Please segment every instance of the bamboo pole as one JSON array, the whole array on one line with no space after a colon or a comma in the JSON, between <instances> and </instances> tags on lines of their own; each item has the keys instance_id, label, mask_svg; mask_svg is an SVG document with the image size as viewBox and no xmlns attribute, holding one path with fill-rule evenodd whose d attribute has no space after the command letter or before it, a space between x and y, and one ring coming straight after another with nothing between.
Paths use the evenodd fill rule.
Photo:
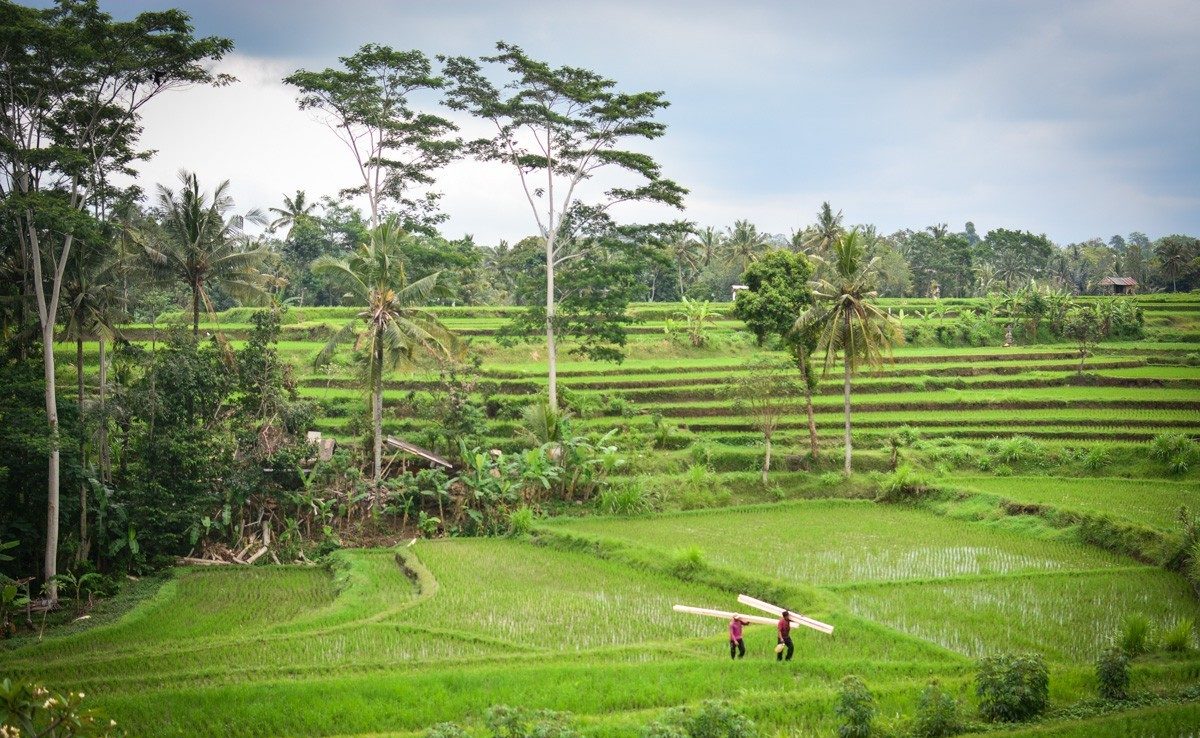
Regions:
<instances>
[{"instance_id":1,"label":"bamboo pole","mask_svg":"<svg viewBox=\"0 0 1200 738\"><path fill-rule=\"evenodd\" d=\"M768 625L773 625L777 622L772 619L759 616L749 615L717 610L680 605L674 605L673 610L677 612L731 620L735 617L745 622L750 623Z\"/></svg>"},{"instance_id":2,"label":"bamboo pole","mask_svg":"<svg viewBox=\"0 0 1200 738\"><path fill-rule=\"evenodd\" d=\"M833 634L834 626L813 619L794 612L789 612L789 620L793 625L807 627L828 634ZM784 611L783 609L761 600L743 594L738 596L738 602L772 614L781 617Z\"/></svg>"}]
</instances>

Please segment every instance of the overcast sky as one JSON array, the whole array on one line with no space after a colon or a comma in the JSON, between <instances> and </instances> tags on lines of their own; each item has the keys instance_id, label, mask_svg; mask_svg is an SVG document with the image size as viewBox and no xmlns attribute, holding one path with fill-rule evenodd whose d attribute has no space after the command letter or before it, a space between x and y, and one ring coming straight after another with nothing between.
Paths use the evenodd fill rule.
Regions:
<instances>
[{"instance_id":1,"label":"overcast sky","mask_svg":"<svg viewBox=\"0 0 1200 738\"><path fill-rule=\"evenodd\" d=\"M1200 1L1069 2L753 2L697 3L595 0L588 2L413 2L374 0L101 0L104 7L121 18L147 8L184 7L201 33L233 38L237 51L220 66L241 81L223 89L194 89L163 96L146 113L144 143L159 152L143 169L145 182L172 181L178 167L193 169L207 182L229 178L240 206L268 207L299 187L315 198L354 183L349 155L331 132L295 106L294 92L279 80L298 67L324 68L368 41L436 53L483 55L501 38L550 63L584 66L614 78L628 91L663 90L672 106L662 115L668 134L646 148L662 161L665 174L690 189L685 217L702 225L724 226L746 217L767 231L786 234L810 221L826 198L853 223L874 223L883 231L973 220L980 231L1003 226L1044 232L1060 243L1139 230L1153 238L1173 232L1200 233ZM440 176L447 235L473 234L482 243L518 239L534 229L514 174L498 165L461 161ZM672 218L671 212L630 209L626 218Z\"/></svg>"}]
</instances>

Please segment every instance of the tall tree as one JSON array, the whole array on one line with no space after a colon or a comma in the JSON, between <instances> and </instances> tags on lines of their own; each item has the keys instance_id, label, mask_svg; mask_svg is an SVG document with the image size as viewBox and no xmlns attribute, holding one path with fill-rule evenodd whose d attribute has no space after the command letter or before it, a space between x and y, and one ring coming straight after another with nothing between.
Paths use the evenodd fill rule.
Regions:
<instances>
[{"instance_id":1,"label":"tall tree","mask_svg":"<svg viewBox=\"0 0 1200 738\"><path fill-rule=\"evenodd\" d=\"M58 600L56 583L59 513L59 439L53 342L62 288L75 239L97 210L97 194L106 192L111 174L130 171L133 163L150 155L137 149L143 106L163 92L194 84L221 84L232 78L212 73L208 62L222 58L233 46L227 38L195 38L188 15L178 10L142 13L129 21L115 21L93 0L62 0L49 9L31 9L6 0L0 3L0 156L4 176L0 188L7 216L14 218L24 262L32 267L31 285L37 309L44 360L46 410L49 429L47 531L44 572L49 600Z\"/></svg>"},{"instance_id":2,"label":"tall tree","mask_svg":"<svg viewBox=\"0 0 1200 738\"><path fill-rule=\"evenodd\" d=\"M75 342L75 370L77 385L77 407L80 420L78 446L80 462L86 460L87 425L83 422L87 397L85 382L83 343L89 337L96 337L99 346L98 429L96 444L103 469L107 460L107 422L104 405L106 397L107 365L106 347L119 321L121 298L117 259L103 248L85 242L77 245L64 281L62 307L65 319L65 337ZM88 480L80 479L80 511L78 561L88 559L90 542L88 527Z\"/></svg>"},{"instance_id":3,"label":"tall tree","mask_svg":"<svg viewBox=\"0 0 1200 738\"><path fill-rule=\"evenodd\" d=\"M408 236L397 217L392 217L372 229L367 239L351 255L339 258L324 254L312 265L313 271L330 276L346 288L348 303L364 309L333 336L315 358L316 365L326 365L339 344L352 336L356 337L355 345L361 351L370 389L373 436L373 481L378 489L382 471L382 375L387 370L411 365L422 355L443 359L450 356L453 343L452 336L433 315L421 308L437 288L439 275L434 273L412 282L408 280L401 251Z\"/></svg>"},{"instance_id":4,"label":"tall tree","mask_svg":"<svg viewBox=\"0 0 1200 738\"><path fill-rule=\"evenodd\" d=\"M769 238L768 234L760 232L754 224L747 220L737 220L732 227L728 228L725 236L722 241L722 258L725 264L735 269L739 275L764 252L769 248Z\"/></svg>"},{"instance_id":5,"label":"tall tree","mask_svg":"<svg viewBox=\"0 0 1200 738\"><path fill-rule=\"evenodd\" d=\"M160 239L143 239L143 248L161 278L179 280L190 288L193 334L197 336L201 306L212 312L211 288L217 286L234 297L248 301L265 298L271 279L257 269L267 255L266 248L250 246L243 227L248 222L266 226L266 218L256 209L243 214L230 214L235 205L229 193L229 180L220 182L210 195L202 191L195 174L180 170L179 176L182 186L178 191L159 184L158 210L161 226Z\"/></svg>"},{"instance_id":6,"label":"tall tree","mask_svg":"<svg viewBox=\"0 0 1200 738\"><path fill-rule=\"evenodd\" d=\"M813 272L812 266L803 255L788 250L778 249L768 252L765 256L749 266L743 277L743 283L749 288L738 292L734 307L734 315L745 322L761 344L769 337L776 337L790 354L801 377L801 389L805 397L811 457L815 459L820 454L812 398L815 385L811 362L816 336L813 330L795 331L796 318L813 304L813 294L809 281Z\"/></svg>"},{"instance_id":7,"label":"tall tree","mask_svg":"<svg viewBox=\"0 0 1200 738\"><path fill-rule=\"evenodd\" d=\"M277 216L269 225L272 230L287 228L288 232L284 239L291 238L292 229L298 224L312 218L318 204L307 200L304 190L297 190L293 197L283 196L283 207L279 208L273 207L268 210Z\"/></svg>"},{"instance_id":8,"label":"tall tree","mask_svg":"<svg viewBox=\"0 0 1200 738\"><path fill-rule=\"evenodd\" d=\"M893 348L903 341L903 331L898 321L876 304L877 294L873 287L873 260L867 261L857 229L841 236L831 249L832 280L820 280L813 289L818 302L797 319L795 329L802 332L813 330L817 331L816 348L825 354L824 371L826 376L834 366L838 353L842 355L844 388L844 471L848 476L852 470L851 405L851 378L863 366L880 367Z\"/></svg>"},{"instance_id":9,"label":"tall tree","mask_svg":"<svg viewBox=\"0 0 1200 738\"><path fill-rule=\"evenodd\" d=\"M666 245L677 272L678 292L681 299L686 295L685 275L693 275L703 266L704 248L703 244L694 238L694 234L690 229L681 229Z\"/></svg>"},{"instance_id":10,"label":"tall tree","mask_svg":"<svg viewBox=\"0 0 1200 738\"><path fill-rule=\"evenodd\" d=\"M366 44L351 56L338 58L343 68L318 71L297 70L282 81L297 88L299 109L314 111L351 151L361 182L340 192L344 196L366 196L372 228L378 226L385 211L400 216L406 227L424 229L443 219L436 212L437 193L416 191L434 185L433 173L455 158L462 143L452 135L458 128L446 118L418 109L413 102L414 95L443 88L446 80L434 74L430 59L419 50L398 51L386 46Z\"/></svg>"},{"instance_id":11,"label":"tall tree","mask_svg":"<svg viewBox=\"0 0 1200 738\"><path fill-rule=\"evenodd\" d=\"M702 266L708 266L711 262L713 257L720 252L723 240L723 236L714 226L708 226L696 233L696 240L701 246L703 253L703 257Z\"/></svg>"},{"instance_id":12,"label":"tall tree","mask_svg":"<svg viewBox=\"0 0 1200 738\"><path fill-rule=\"evenodd\" d=\"M1182 235L1169 235L1154 241L1154 252L1164 279L1170 282L1172 292L1177 291L1179 280L1190 281L1190 277L1200 271L1200 239Z\"/></svg>"},{"instance_id":13,"label":"tall tree","mask_svg":"<svg viewBox=\"0 0 1200 738\"><path fill-rule=\"evenodd\" d=\"M467 148L480 160L501 162L516 170L544 246L545 298L544 316L548 366L548 403L557 410L557 307L556 270L563 262L588 255L573 242L575 235L620 203L647 201L681 207L685 189L661 175L660 166L648 155L624 147L633 139L654 139L663 135L666 126L653 117L668 104L661 92L617 93L615 81L589 70L569 66L555 67L528 56L520 47L499 41L496 55L474 59L467 57L442 58L451 83L446 102L453 109L467 112L493 125L495 136L472 141ZM620 169L641 179L640 186L609 188L590 201L584 201L581 188L601 170ZM484 64L499 66L508 77L499 87L484 74Z\"/></svg>"},{"instance_id":14,"label":"tall tree","mask_svg":"<svg viewBox=\"0 0 1200 738\"><path fill-rule=\"evenodd\" d=\"M805 230L806 236L802 241L803 248L810 253L820 255L825 254L841 236L845 232L843 226L843 215L841 210L834 214L827 200L822 205L817 215L816 223L810 228Z\"/></svg>"},{"instance_id":15,"label":"tall tree","mask_svg":"<svg viewBox=\"0 0 1200 738\"><path fill-rule=\"evenodd\" d=\"M997 277L1003 281L1007 289L1012 290L1023 281L1044 273L1055 247L1045 235L1036 235L1029 232L1003 229L996 229L988 232L984 240L976 246L976 259L990 263L996 269Z\"/></svg>"},{"instance_id":16,"label":"tall tree","mask_svg":"<svg viewBox=\"0 0 1200 738\"><path fill-rule=\"evenodd\" d=\"M761 480L764 486L768 483L772 457L772 441L780 419L786 412L788 402L794 391L794 383L785 364L768 357L760 356L748 363L745 372L735 376L731 389L737 406L744 409L763 436L764 450L763 464L761 468Z\"/></svg>"}]
</instances>

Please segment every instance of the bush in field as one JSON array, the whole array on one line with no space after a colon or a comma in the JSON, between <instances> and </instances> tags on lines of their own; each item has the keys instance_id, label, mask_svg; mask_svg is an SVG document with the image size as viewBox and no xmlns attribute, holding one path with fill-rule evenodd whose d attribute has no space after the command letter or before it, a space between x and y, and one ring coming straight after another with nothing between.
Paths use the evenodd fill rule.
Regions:
<instances>
[{"instance_id":1,"label":"bush in field","mask_svg":"<svg viewBox=\"0 0 1200 738\"><path fill-rule=\"evenodd\" d=\"M1015 435L1008 439L990 439L985 445L986 452L1005 464L1019 464L1027 462L1040 461L1045 455L1045 451L1042 445L1026 435Z\"/></svg>"},{"instance_id":2,"label":"bush in field","mask_svg":"<svg viewBox=\"0 0 1200 738\"><path fill-rule=\"evenodd\" d=\"M425 738L469 738L470 734L465 731L462 727L454 723L448 722L434 724L425 732Z\"/></svg>"},{"instance_id":3,"label":"bush in field","mask_svg":"<svg viewBox=\"0 0 1200 738\"><path fill-rule=\"evenodd\" d=\"M1125 618L1121 635L1119 641L1121 647L1128 656L1133 657L1146 653L1150 647L1149 639L1150 623L1147 617L1139 613L1131 613Z\"/></svg>"},{"instance_id":4,"label":"bush in field","mask_svg":"<svg viewBox=\"0 0 1200 738\"><path fill-rule=\"evenodd\" d=\"M679 707L669 710L663 718L651 724L642 732L643 738L756 738L758 731L754 723L727 703L720 701L711 700L703 702L697 707Z\"/></svg>"},{"instance_id":5,"label":"bush in field","mask_svg":"<svg viewBox=\"0 0 1200 738\"><path fill-rule=\"evenodd\" d=\"M1200 447L1186 435L1179 433L1163 433L1156 436L1151 442L1151 455L1156 459L1164 463L1171 472L1177 474L1182 474L1195 467L1200 460Z\"/></svg>"},{"instance_id":6,"label":"bush in field","mask_svg":"<svg viewBox=\"0 0 1200 738\"><path fill-rule=\"evenodd\" d=\"M904 502L916 500L925 495L932 488L929 479L910 465L904 464L895 471L881 478L879 482L876 500L880 502Z\"/></svg>"},{"instance_id":7,"label":"bush in field","mask_svg":"<svg viewBox=\"0 0 1200 738\"><path fill-rule=\"evenodd\" d=\"M649 491L644 487L642 480L637 479L621 484L615 483L610 485L599 493L595 499L597 511L603 514L627 516L651 511L655 507L653 497Z\"/></svg>"},{"instance_id":8,"label":"bush in field","mask_svg":"<svg viewBox=\"0 0 1200 738\"><path fill-rule=\"evenodd\" d=\"M698 547L692 546L674 553L671 568L674 575L684 578L689 577L703 568L705 564L703 551Z\"/></svg>"},{"instance_id":9,"label":"bush in field","mask_svg":"<svg viewBox=\"0 0 1200 738\"><path fill-rule=\"evenodd\" d=\"M518 537L527 535L532 532L534 523L534 514L532 509L527 506L523 506L510 513L509 518L509 531L510 535Z\"/></svg>"},{"instance_id":10,"label":"bush in field","mask_svg":"<svg viewBox=\"0 0 1200 738\"><path fill-rule=\"evenodd\" d=\"M85 693L54 693L41 686L13 682L6 678L0 684L0 736L43 736L57 738L89 737L98 738L120 735L115 722L92 710L81 708Z\"/></svg>"},{"instance_id":11,"label":"bush in field","mask_svg":"<svg viewBox=\"0 0 1200 738\"><path fill-rule=\"evenodd\" d=\"M1083 457L1081 462L1084 468L1088 471L1098 471L1109 465L1111 461L1111 456L1108 447L1102 444L1097 444L1087 451Z\"/></svg>"},{"instance_id":12,"label":"bush in field","mask_svg":"<svg viewBox=\"0 0 1200 738\"><path fill-rule=\"evenodd\" d=\"M485 722L493 738L578 738L581 734L571 725L572 716L568 713L545 710L531 710L500 705L489 708L484 715Z\"/></svg>"},{"instance_id":13,"label":"bush in field","mask_svg":"<svg viewBox=\"0 0 1200 738\"><path fill-rule=\"evenodd\" d=\"M835 706L835 712L839 720L838 735L842 738L869 738L876 711L876 705L874 697L863 680L858 675L848 675L842 679Z\"/></svg>"},{"instance_id":14,"label":"bush in field","mask_svg":"<svg viewBox=\"0 0 1200 738\"><path fill-rule=\"evenodd\" d=\"M959 706L957 700L939 684L938 680L932 680L922 691L918 699L917 710L912 731L917 738L942 738L956 734L962 729L959 713Z\"/></svg>"},{"instance_id":15,"label":"bush in field","mask_svg":"<svg viewBox=\"0 0 1200 738\"><path fill-rule=\"evenodd\" d=\"M1165 651L1179 653L1188 652L1191 648L1193 643L1194 621L1188 618L1184 618L1163 632L1161 636L1161 646Z\"/></svg>"},{"instance_id":16,"label":"bush in field","mask_svg":"<svg viewBox=\"0 0 1200 738\"><path fill-rule=\"evenodd\" d=\"M1128 694L1129 676L1128 657L1122 648L1114 646L1103 651L1098 658L1096 665L1096 672L1099 697L1110 700L1125 700Z\"/></svg>"},{"instance_id":17,"label":"bush in field","mask_svg":"<svg viewBox=\"0 0 1200 738\"><path fill-rule=\"evenodd\" d=\"M1042 713L1048 705L1049 674L1044 659L1038 654L1017 655L1003 654L985 658L981 660L976 680L976 689L981 717L988 722L1012 722L1030 719Z\"/></svg>"}]
</instances>

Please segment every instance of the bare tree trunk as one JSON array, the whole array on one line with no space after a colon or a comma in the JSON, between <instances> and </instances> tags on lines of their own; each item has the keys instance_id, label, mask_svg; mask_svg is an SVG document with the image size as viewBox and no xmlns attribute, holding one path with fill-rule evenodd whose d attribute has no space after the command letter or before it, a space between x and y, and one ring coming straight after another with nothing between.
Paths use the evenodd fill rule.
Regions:
<instances>
[{"instance_id":1,"label":"bare tree trunk","mask_svg":"<svg viewBox=\"0 0 1200 738\"><path fill-rule=\"evenodd\" d=\"M373 431L373 475L374 485L377 489L381 480L382 458L382 373L383 351L381 336L377 335L375 339L375 353L372 371L372 409Z\"/></svg>"},{"instance_id":2,"label":"bare tree trunk","mask_svg":"<svg viewBox=\"0 0 1200 738\"><path fill-rule=\"evenodd\" d=\"M851 364L848 347L844 346L843 350L844 372L844 421L845 425L844 436L844 472L847 477L852 474L852 448L851 425ZM845 324L845 342L850 340L850 315L846 313Z\"/></svg>"},{"instance_id":3,"label":"bare tree trunk","mask_svg":"<svg viewBox=\"0 0 1200 738\"><path fill-rule=\"evenodd\" d=\"M771 438L772 434L767 431L764 435L765 452L762 470L762 482L765 486L768 482L768 478L771 462L771 455L772 451Z\"/></svg>"},{"instance_id":4,"label":"bare tree trunk","mask_svg":"<svg viewBox=\"0 0 1200 738\"><path fill-rule=\"evenodd\" d=\"M80 464L84 463L86 448L83 423L85 390L84 371L83 339L81 333L76 335L77 406L79 427L78 447ZM76 562L84 562L88 557L90 545L88 530L88 514L87 483L86 479L81 479L79 491L80 499L80 537L79 548L76 553Z\"/></svg>"},{"instance_id":5,"label":"bare tree trunk","mask_svg":"<svg viewBox=\"0 0 1200 738\"><path fill-rule=\"evenodd\" d=\"M813 460L817 459L819 455L819 448L814 409L812 399L812 390L810 384L810 369L808 357L805 355L798 358L803 384L810 445L810 453Z\"/></svg>"},{"instance_id":6,"label":"bare tree trunk","mask_svg":"<svg viewBox=\"0 0 1200 738\"><path fill-rule=\"evenodd\" d=\"M60 445L57 405L55 363L53 348L55 322L46 322L42 327L43 358L45 382L45 401L49 433L50 450L48 464L48 491L46 547L44 561L44 571L47 598L52 602L56 602L58 598L56 577L59 529Z\"/></svg>"},{"instance_id":7,"label":"bare tree trunk","mask_svg":"<svg viewBox=\"0 0 1200 738\"><path fill-rule=\"evenodd\" d=\"M554 287L555 282L554 245L555 239L553 233L547 237L546 257L547 262L546 325L548 372L548 404L551 410L557 412L558 408L557 387L557 350L554 321L556 312Z\"/></svg>"},{"instance_id":8,"label":"bare tree trunk","mask_svg":"<svg viewBox=\"0 0 1200 738\"><path fill-rule=\"evenodd\" d=\"M101 332L98 336L99 364L98 391L99 423L97 434L98 456L101 478L106 483L111 482L111 461L108 440L108 422L106 402L107 384L107 364L106 341L104 336Z\"/></svg>"}]
</instances>

